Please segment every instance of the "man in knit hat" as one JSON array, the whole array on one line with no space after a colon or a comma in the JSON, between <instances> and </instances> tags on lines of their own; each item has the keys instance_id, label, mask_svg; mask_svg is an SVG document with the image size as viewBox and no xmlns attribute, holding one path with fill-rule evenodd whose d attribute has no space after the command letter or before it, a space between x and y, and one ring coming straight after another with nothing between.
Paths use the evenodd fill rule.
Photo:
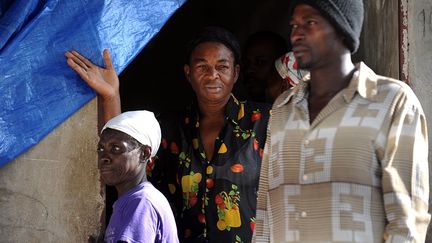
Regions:
<instances>
[{"instance_id":1,"label":"man in knit hat","mask_svg":"<svg viewBox=\"0 0 432 243\"><path fill-rule=\"evenodd\" d=\"M363 19L363 2L359 0L303 0L293 2L291 21L291 39L294 54L300 68L310 71L310 75L292 90L282 94L274 103L270 120L261 170L254 241L261 242L424 242L430 216L428 212L429 185L428 170L428 144L426 120L421 105L412 90L403 82L377 75L363 63L353 64L351 56L358 48Z\"/></svg>"}]
</instances>

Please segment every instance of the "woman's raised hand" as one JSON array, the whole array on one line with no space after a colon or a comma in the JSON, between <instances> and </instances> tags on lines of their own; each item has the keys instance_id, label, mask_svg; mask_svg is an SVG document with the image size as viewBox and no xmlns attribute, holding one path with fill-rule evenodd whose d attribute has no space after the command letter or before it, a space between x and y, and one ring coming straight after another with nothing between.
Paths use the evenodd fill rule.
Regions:
<instances>
[{"instance_id":1,"label":"woman's raised hand","mask_svg":"<svg viewBox=\"0 0 432 243\"><path fill-rule=\"evenodd\" d=\"M119 81L118 77L111 60L109 52L106 48L103 52L103 57L105 65L105 69L96 65L95 65L82 55L75 51L68 51L64 53L67 58L67 63L72 69L76 71L79 75L89 86L95 90L98 95L102 98L106 100L116 98L119 96Z\"/></svg>"}]
</instances>

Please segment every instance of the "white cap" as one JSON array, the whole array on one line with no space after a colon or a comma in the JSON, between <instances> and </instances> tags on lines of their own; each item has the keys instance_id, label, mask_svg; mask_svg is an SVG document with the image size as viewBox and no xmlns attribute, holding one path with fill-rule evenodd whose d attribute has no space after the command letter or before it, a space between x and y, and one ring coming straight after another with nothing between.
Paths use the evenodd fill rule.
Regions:
<instances>
[{"instance_id":1,"label":"white cap","mask_svg":"<svg viewBox=\"0 0 432 243\"><path fill-rule=\"evenodd\" d=\"M155 156L158 150L161 140L161 131L160 126L153 113L153 112L142 110L139 111L133 111L125 112L109 120L102 129L101 133L107 128L117 130L125 133L129 135L135 139L143 145L151 146L151 157Z\"/></svg>"}]
</instances>

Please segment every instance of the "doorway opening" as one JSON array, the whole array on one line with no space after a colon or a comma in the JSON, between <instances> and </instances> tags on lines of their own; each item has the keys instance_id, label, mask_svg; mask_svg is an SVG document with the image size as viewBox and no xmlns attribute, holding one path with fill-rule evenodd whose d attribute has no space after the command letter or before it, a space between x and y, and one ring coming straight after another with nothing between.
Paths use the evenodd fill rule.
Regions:
<instances>
[{"instance_id":1,"label":"doorway opening","mask_svg":"<svg viewBox=\"0 0 432 243\"><path fill-rule=\"evenodd\" d=\"M189 0L180 8L173 15L162 28L120 75L120 91L122 107L122 111L144 109L152 111L156 114L179 112L192 102L193 92L183 73L183 66L185 62L186 50L186 44L196 31L206 26L221 26L233 32L237 37L241 46L252 33L262 30L276 32L285 38L288 44L289 38L289 21L288 14L290 1L282 0L265 1L253 0L240 0L236 1L222 0ZM106 222L108 222L112 211L112 206L117 197L116 188L107 186L106 191Z\"/></svg>"}]
</instances>

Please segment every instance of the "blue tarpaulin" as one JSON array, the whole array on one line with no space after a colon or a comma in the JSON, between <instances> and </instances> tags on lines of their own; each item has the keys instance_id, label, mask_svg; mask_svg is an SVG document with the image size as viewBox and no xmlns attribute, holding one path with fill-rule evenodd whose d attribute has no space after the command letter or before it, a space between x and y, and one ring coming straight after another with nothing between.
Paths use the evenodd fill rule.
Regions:
<instances>
[{"instance_id":1,"label":"blue tarpaulin","mask_svg":"<svg viewBox=\"0 0 432 243\"><path fill-rule=\"evenodd\" d=\"M0 162L0 166L12 160L35 144L96 95L67 65L64 55L65 50L77 50L98 65L103 65L102 52L105 48L110 49L115 68L119 73L123 70L161 28L171 15L186 1L184 0L40 0L0 0Z\"/></svg>"}]
</instances>

